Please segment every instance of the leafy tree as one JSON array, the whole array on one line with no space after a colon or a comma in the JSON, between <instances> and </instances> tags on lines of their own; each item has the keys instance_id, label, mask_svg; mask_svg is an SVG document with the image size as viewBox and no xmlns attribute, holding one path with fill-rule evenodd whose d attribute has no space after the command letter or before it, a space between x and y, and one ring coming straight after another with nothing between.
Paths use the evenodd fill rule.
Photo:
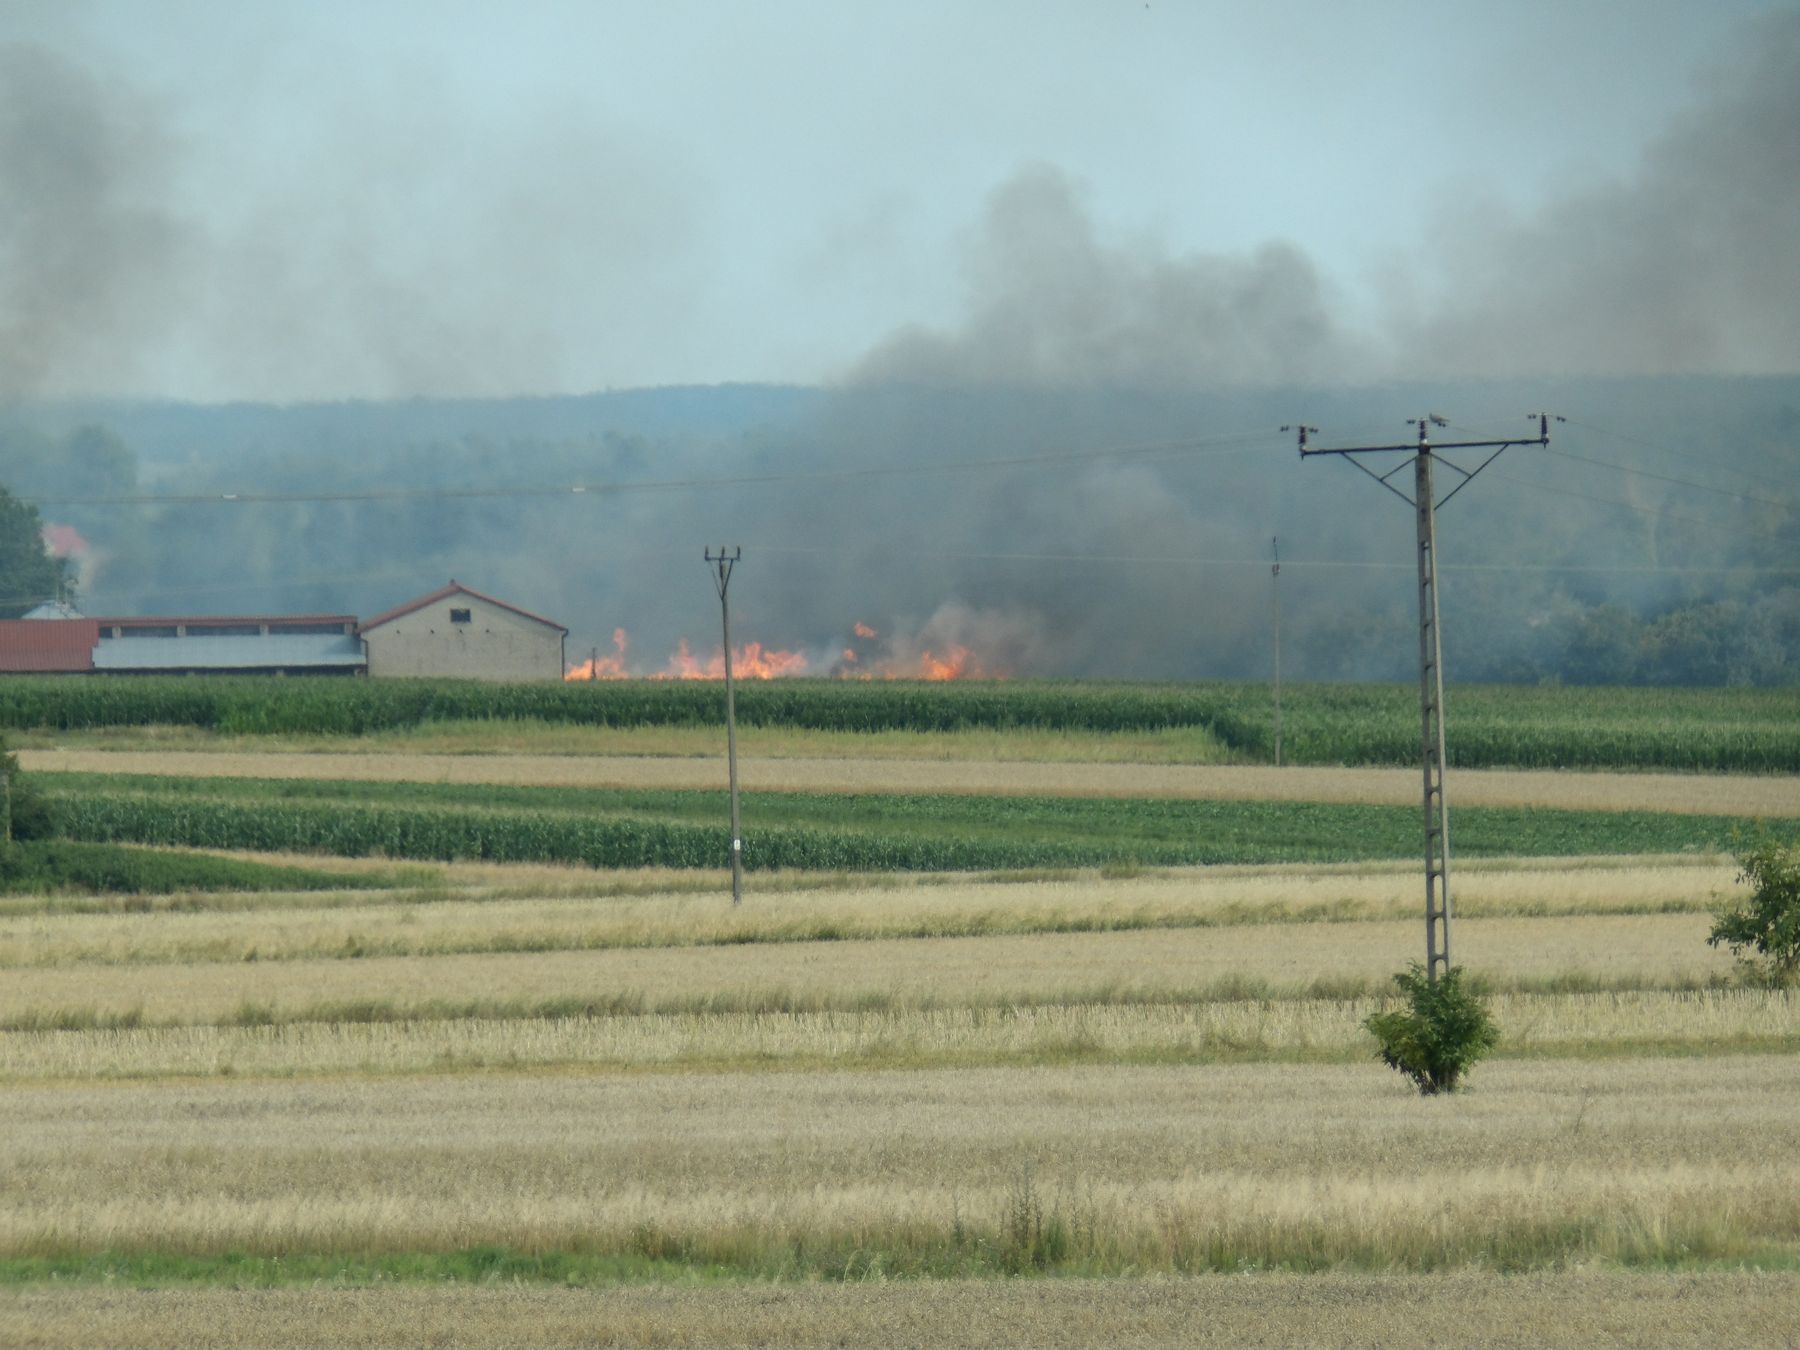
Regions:
<instances>
[{"instance_id":1,"label":"leafy tree","mask_svg":"<svg viewBox=\"0 0 1800 1350\"><path fill-rule=\"evenodd\" d=\"M1719 910L1708 941L1709 945L1728 945L1736 956L1772 986L1781 987L1800 977L1800 848L1783 846L1765 839L1739 858L1740 879L1753 889L1748 899Z\"/></svg>"},{"instance_id":2,"label":"leafy tree","mask_svg":"<svg viewBox=\"0 0 1800 1350\"><path fill-rule=\"evenodd\" d=\"M1498 1030L1480 997L1466 987L1462 967L1452 967L1433 985L1423 966L1415 962L1408 971L1393 976L1396 984L1407 998L1408 1008L1372 1014L1363 1024L1378 1039L1382 1061L1412 1079L1422 1095L1453 1092L1465 1071L1498 1042Z\"/></svg>"},{"instance_id":3,"label":"leafy tree","mask_svg":"<svg viewBox=\"0 0 1800 1350\"><path fill-rule=\"evenodd\" d=\"M33 505L17 500L5 487L0 487L0 619L17 618L35 605L67 595L69 591L66 560L49 556L45 550L39 513Z\"/></svg>"}]
</instances>

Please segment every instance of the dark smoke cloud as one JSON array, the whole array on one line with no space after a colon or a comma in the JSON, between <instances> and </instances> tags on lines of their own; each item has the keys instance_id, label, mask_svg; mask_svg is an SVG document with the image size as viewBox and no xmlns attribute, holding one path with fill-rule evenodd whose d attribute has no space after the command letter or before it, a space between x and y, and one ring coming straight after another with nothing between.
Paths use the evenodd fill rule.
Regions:
<instances>
[{"instance_id":1,"label":"dark smoke cloud","mask_svg":"<svg viewBox=\"0 0 1800 1350\"><path fill-rule=\"evenodd\" d=\"M1378 378L1787 373L1800 367L1800 15L1788 13L1757 24L1740 62L1703 85L1700 99L1650 143L1635 176L1586 188L1524 218L1493 201L1474 201L1439 220L1425 241L1383 280L1392 304L1380 332L1357 334L1313 264L1293 245L1275 242L1247 255L1174 254L1153 245L1103 242L1075 181L1052 166L1028 166L995 191L967 251L965 315L951 328L908 327L888 336L850 370L849 383L1149 388L1328 383Z\"/></svg>"},{"instance_id":2,"label":"dark smoke cloud","mask_svg":"<svg viewBox=\"0 0 1800 1350\"><path fill-rule=\"evenodd\" d=\"M1432 295L1396 320L1400 364L1410 372L1461 375L1561 374L1776 373L1800 371L1800 12L1762 20L1731 69L1714 73L1701 100L1651 143L1635 176L1623 182L1600 183L1522 221L1486 203L1441 226L1425 251Z\"/></svg>"},{"instance_id":3,"label":"dark smoke cloud","mask_svg":"<svg viewBox=\"0 0 1800 1350\"><path fill-rule=\"evenodd\" d=\"M174 280L185 260L183 224L160 202L173 148L157 130L158 119L152 106L102 82L51 51L27 44L0 46L0 267L0 398L9 400L62 389L58 376L72 365L130 363L147 348L181 297Z\"/></svg>"},{"instance_id":4,"label":"dark smoke cloud","mask_svg":"<svg viewBox=\"0 0 1800 1350\"><path fill-rule=\"evenodd\" d=\"M1247 257L1193 254L1175 257L1155 245L1113 246L1100 241L1075 181L1052 166L1024 168L993 195L967 256L968 315L955 332L909 327L880 343L852 372L851 381L1067 386L1183 387L1213 383L1286 383L1339 378L1355 370L1352 342L1332 315L1326 286L1306 256L1289 244L1271 243Z\"/></svg>"},{"instance_id":5,"label":"dark smoke cloud","mask_svg":"<svg viewBox=\"0 0 1800 1350\"><path fill-rule=\"evenodd\" d=\"M371 429L296 445L281 465L296 492L368 479L397 485L739 478L735 488L540 503L379 508L243 517L230 547L171 517L155 540L192 572L175 583L215 584L222 555L268 587L231 605L375 611L455 575L569 623L576 653L625 625L654 668L682 637L708 649L717 611L698 559L702 543L743 543L748 561L732 595L734 632L832 662L861 620L899 657L962 642L1012 674L1260 676L1271 664L1270 535L1282 535L1290 674L1403 678L1413 661L1410 515L1343 464L1300 465L1273 426L1297 418L1405 437L1393 418L1426 410L1518 414L1541 404L1533 385L1349 389L1359 377L1800 369L1799 138L1800 18L1769 25L1755 59L1655 143L1634 180L1576 195L1529 220L1443 227L1418 262L1414 298L1378 342L1355 333L1311 262L1287 244L1229 257L1104 238L1074 182L1054 168L1029 168L998 189L969 243L965 316L954 328L898 332L874 347L819 405L766 433L554 448L494 444L436 456L427 441L463 433ZM447 124L422 111L398 140L382 132L346 161L295 163L293 196L260 203L243 238L212 237L157 204L174 151L128 112L129 96L39 52L12 60L0 139L7 388L67 390L69 375L155 346L158 318L202 290L204 356L257 389L301 368L314 385L370 373L374 389L537 387L558 382L553 294L576 306L609 296L627 333L681 306L623 302L620 279L653 236L679 234L684 199L602 134L572 127L528 137L500 180L417 177ZM1705 565L1755 560L1707 537L1687 548L1651 516L1528 492L1496 474L1458 504L1451 561ZM1454 572L1456 673L1513 671L1505 646L1552 628L1569 603L1613 599L1618 582L1506 575L1486 592ZM1044 462L981 473L880 472L1261 429L1238 457ZM1551 405L1614 426L1645 400L1637 387ZM420 570L295 599L286 573ZM615 270L561 276L574 237ZM397 226L417 250L403 267L368 246ZM1306 559L1393 560L1397 571L1306 568ZM1657 438L1674 445L1705 418L1677 408ZM277 485L268 468L237 461L229 487ZM190 607L192 591L142 592L145 608ZM1632 489L1568 479L1603 499ZM1792 449L1772 414L1771 456ZM1639 483L1646 511L1666 495Z\"/></svg>"},{"instance_id":6,"label":"dark smoke cloud","mask_svg":"<svg viewBox=\"0 0 1800 1350\"><path fill-rule=\"evenodd\" d=\"M268 147L214 125L209 155L171 133L179 114L111 73L87 68L38 43L0 47L0 375L0 397L62 397L196 386L250 398L506 394L605 383L605 371L577 368L569 333L603 333L618 353L676 336L686 310L669 300L696 282L685 258L697 215L672 166L567 108L507 124L490 118L474 129L436 87L357 89L345 75L315 122L298 115L283 144L281 173L269 173ZM236 157L252 186L199 188L195 177Z\"/></svg>"}]
</instances>

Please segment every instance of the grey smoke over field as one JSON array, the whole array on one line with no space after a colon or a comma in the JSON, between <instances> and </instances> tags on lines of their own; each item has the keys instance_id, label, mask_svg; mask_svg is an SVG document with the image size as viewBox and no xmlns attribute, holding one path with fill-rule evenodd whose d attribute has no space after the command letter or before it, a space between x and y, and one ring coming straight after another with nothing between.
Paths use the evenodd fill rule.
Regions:
<instances>
[{"instance_id":1,"label":"grey smoke over field","mask_svg":"<svg viewBox=\"0 0 1800 1350\"><path fill-rule=\"evenodd\" d=\"M292 398L294 390L378 398L440 393L500 395L602 381L603 373L572 367L567 337L572 325L598 330L616 344L658 340L680 317L667 296L689 279L670 270L699 213L652 147L628 145L608 128L574 116L463 126L456 106L427 85L372 90L338 79L323 112L297 116L275 149L214 127L210 158L178 135L183 109L140 93L127 78L82 65L43 44L9 43L0 52L0 397L69 397L188 385L229 389L238 397ZM254 186L218 185L236 166ZM286 172L267 173L273 155Z\"/></svg>"},{"instance_id":2,"label":"grey smoke over field","mask_svg":"<svg viewBox=\"0 0 1800 1350\"><path fill-rule=\"evenodd\" d=\"M627 133L592 111L550 107L480 120L419 69L382 79L318 69L330 96L298 104L276 143L213 125L199 141L176 92L155 101L114 70L80 65L48 46L13 44L0 55L0 396L112 393L127 387L217 387L251 399L317 389L333 396L490 395L608 384L606 356L675 340L731 240L710 237L710 189L684 178L679 158L642 127ZM1382 303L1356 312L1298 243L1276 241L1234 252L1179 247L1101 226L1079 181L1051 164L1023 167L995 189L962 247L963 310L953 322L907 324L844 363L844 383L1175 389L1459 376L1781 372L1800 369L1800 13L1783 13L1751 27L1733 68L1712 73L1685 112L1651 139L1636 169L1524 212L1497 196L1448 211L1382 280ZM780 315L742 319L747 344Z\"/></svg>"},{"instance_id":3,"label":"grey smoke over field","mask_svg":"<svg viewBox=\"0 0 1800 1350\"><path fill-rule=\"evenodd\" d=\"M1100 241L1077 184L1052 166L1025 168L994 194L966 256L969 315L954 332L911 327L884 340L852 371L852 382L964 383L1042 386L1192 387L1197 384L1297 382L1340 379L1356 371L1355 345L1333 317L1327 286L1307 258L1291 244L1270 243L1249 256L1172 255L1156 244L1113 245Z\"/></svg>"},{"instance_id":4,"label":"grey smoke over field","mask_svg":"<svg viewBox=\"0 0 1800 1350\"><path fill-rule=\"evenodd\" d=\"M1174 253L1155 243L1104 240L1077 183L1051 166L1026 167L994 193L964 253L965 313L954 327L910 326L888 336L849 371L850 383L995 384L1041 387L1191 388L1237 384L1310 384L1407 378L1673 374L1761 374L1800 371L1800 13L1758 23L1731 70L1711 72L1696 103L1652 140L1631 177L1587 186L1525 215L1488 196L1446 209L1423 242L1387 270L1382 317L1362 333L1345 318L1330 286L1298 246L1276 242L1243 256Z\"/></svg>"},{"instance_id":5,"label":"grey smoke over field","mask_svg":"<svg viewBox=\"0 0 1800 1350\"><path fill-rule=\"evenodd\" d=\"M1409 371L1462 375L1564 374L1776 373L1800 370L1800 12L1758 22L1731 68L1709 72L1702 98L1653 139L1633 177L1594 184L1524 219L1490 201L1473 203L1439 225L1423 253L1427 278L1396 277L1396 288L1421 291L1395 319L1398 362Z\"/></svg>"},{"instance_id":6,"label":"grey smoke over field","mask_svg":"<svg viewBox=\"0 0 1800 1350\"><path fill-rule=\"evenodd\" d=\"M170 279L183 263L183 229L161 201L173 149L160 132L157 112L53 52L30 45L0 46L0 284L0 399L11 400L55 387L58 371L146 351L177 293Z\"/></svg>"},{"instance_id":7,"label":"grey smoke over field","mask_svg":"<svg viewBox=\"0 0 1800 1350\"><path fill-rule=\"evenodd\" d=\"M1343 464L1299 464L1276 425L1303 417L1341 434L1406 435L1395 419L1429 409L1516 419L1541 402L1538 374L1558 379L1557 409L1620 426L1650 390L1571 385L1581 374L1800 371L1800 136L1800 16L1766 24L1751 58L1652 143L1633 177L1584 189L1534 213L1443 221L1394 282L1392 311L1353 323L1326 276L1292 243L1223 254L1113 234L1068 174L1037 164L1001 183L967 237L959 320L892 332L795 415L723 427L702 417L642 435L596 411L539 433L490 421L479 404L350 409L288 439L278 416L147 456L144 486L171 491L322 491L606 482L671 486L563 499L181 508L81 529L118 558L109 606L126 612L282 608L375 612L455 576L568 623L575 654L625 628L653 671L682 638L707 651L716 611L697 559L701 543L742 543L748 560L733 595L734 631L830 670L848 649L906 666L965 646L988 673L1152 676L1261 675L1270 664L1270 536L1282 536L1289 672L1320 677L1404 675L1412 598L1407 513ZM206 369L248 394L300 384L362 393L519 390L607 382L572 369L557 337L577 314L631 344L683 322L683 243L704 213L675 170L591 124L500 128L465 157L436 158L457 124L428 97L348 150L330 127L296 128L285 183L207 218L179 190L188 160L166 110L43 50L15 48L0 58L0 395L60 395L92 386L98 372ZM1479 604L1482 623L1462 631L1458 671L1535 678L1534 637L1613 599L1664 607L1711 595L1680 567L1792 565L1723 498L1655 516L1676 489L1663 480L1578 481L1567 464L1516 454L1459 505L1446 565L1528 559L1570 573L1449 577ZM1751 467L1791 473L1795 397L1783 385L1728 425L1671 381L1649 440L1681 448L1749 447ZM353 122L375 105L351 87L334 117ZM1676 568L1626 581L1582 567Z\"/></svg>"}]
</instances>

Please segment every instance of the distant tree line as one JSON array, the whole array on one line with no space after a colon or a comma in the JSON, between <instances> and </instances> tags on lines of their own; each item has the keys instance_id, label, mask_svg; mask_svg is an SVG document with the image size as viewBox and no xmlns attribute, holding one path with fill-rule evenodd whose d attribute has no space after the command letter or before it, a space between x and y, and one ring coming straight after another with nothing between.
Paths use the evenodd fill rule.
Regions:
<instances>
[{"instance_id":1,"label":"distant tree line","mask_svg":"<svg viewBox=\"0 0 1800 1350\"><path fill-rule=\"evenodd\" d=\"M1325 561L1283 570L1283 673L1299 680L1409 680L1418 653L1407 513L1371 487L1274 451L955 476L937 471L958 458L1000 460L1071 446L1152 443L1185 428L1279 422L1268 395L1220 407L1201 399L926 397L900 390L831 399L738 391L652 391L595 402L340 405L308 410L95 407L91 422L12 409L0 421L0 618L62 594L109 613L377 612L457 577L568 624L571 652L607 646L620 625L655 666L680 637L709 645L717 609L696 561L701 543L763 544L743 589L742 632L769 645L831 648L853 621L920 625L948 600L979 614L1028 616L1042 640L1025 675L1264 679L1270 671L1269 572L1254 563L1272 533ZM1669 445L1684 447L1695 480L1729 455L1759 486L1702 498L1615 472L1593 483L1566 459L1515 457L1536 483L1485 477L1443 524L1446 670L1455 682L1776 686L1800 682L1800 513L1781 504L1800 422L1800 382L1720 386L1676 381L1578 391L1587 406L1665 400ZM654 490L535 496L430 496L227 504L225 494L571 485L664 485ZM93 549L77 566L46 557L38 536L44 520L74 527ZM1350 426L1407 396L1383 389L1326 412ZM1183 566L1057 565L1061 554L1196 559ZM191 505L117 502L142 492L195 494ZM1727 394L1741 422L1702 416ZM724 479L733 486L685 492L667 486ZM89 499L37 510L18 498ZM639 425L602 422L644 405ZM912 458L931 471L894 474Z\"/></svg>"}]
</instances>

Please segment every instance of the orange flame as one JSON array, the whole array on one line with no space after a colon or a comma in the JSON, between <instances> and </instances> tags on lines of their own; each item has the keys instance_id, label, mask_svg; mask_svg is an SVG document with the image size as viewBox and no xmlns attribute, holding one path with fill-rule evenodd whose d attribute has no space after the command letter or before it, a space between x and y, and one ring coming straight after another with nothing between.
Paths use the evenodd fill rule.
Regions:
<instances>
[{"instance_id":1,"label":"orange flame","mask_svg":"<svg viewBox=\"0 0 1800 1350\"><path fill-rule=\"evenodd\" d=\"M1006 675L989 669L969 646L952 642L937 648L911 649L908 643L895 644L900 650L871 654L846 645L831 675L852 679L911 679L933 681L992 678L1003 679ZM626 663L630 644L625 629L617 628L612 635L614 654L603 656L597 652L565 672L566 681L637 679L721 680L724 675L724 651L716 646L708 657L699 657L684 638L659 671L631 670ZM804 652L766 648L761 642L750 642L732 650L733 675L739 678L761 680L806 675L811 664ZM852 628L858 640L876 639L880 635L869 625L857 621Z\"/></svg>"},{"instance_id":2,"label":"orange flame","mask_svg":"<svg viewBox=\"0 0 1800 1350\"><path fill-rule=\"evenodd\" d=\"M766 649L758 642L752 642L732 651L733 676L749 679L768 679L805 674L809 663L803 653ZM724 679L724 652L718 647L705 662L694 656L687 641L682 639L665 669L653 678L698 679Z\"/></svg>"},{"instance_id":3,"label":"orange flame","mask_svg":"<svg viewBox=\"0 0 1800 1350\"><path fill-rule=\"evenodd\" d=\"M952 644L941 658L929 650L922 651L919 661L918 677L930 681L944 681L973 677L979 674L979 666L973 662L970 649L965 646Z\"/></svg>"},{"instance_id":4,"label":"orange flame","mask_svg":"<svg viewBox=\"0 0 1800 1350\"><path fill-rule=\"evenodd\" d=\"M617 680L631 677L624 666L628 643L626 631L622 628L615 628L612 637L616 655L602 658L596 651L589 659L570 668L563 678L570 681L589 680Z\"/></svg>"}]
</instances>

